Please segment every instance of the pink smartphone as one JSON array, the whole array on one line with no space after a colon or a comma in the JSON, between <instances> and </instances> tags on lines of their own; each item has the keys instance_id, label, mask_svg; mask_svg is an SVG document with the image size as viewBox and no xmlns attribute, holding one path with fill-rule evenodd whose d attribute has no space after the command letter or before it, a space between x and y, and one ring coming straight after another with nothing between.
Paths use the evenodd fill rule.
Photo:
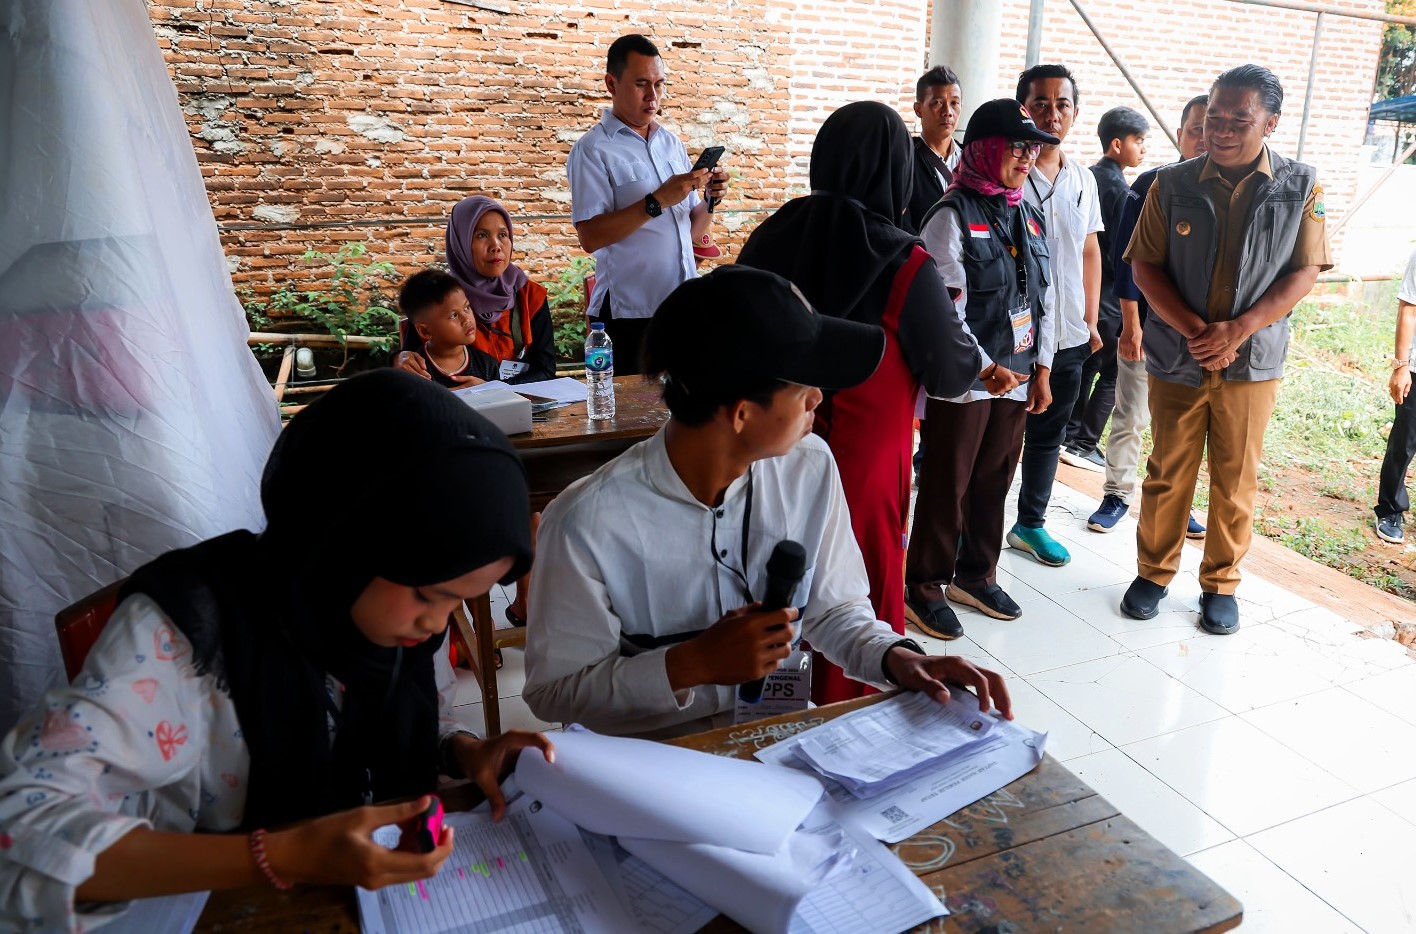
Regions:
<instances>
[{"instance_id":1,"label":"pink smartphone","mask_svg":"<svg viewBox=\"0 0 1416 934\"><path fill-rule=\"evenodd\" d=\"M409 852L428 853L435 850L440 840L444 816L444 809L439 798L435 795L430 797L430 803L425 810L403 824L398 849Z\"/></svg>"}]
</instances>

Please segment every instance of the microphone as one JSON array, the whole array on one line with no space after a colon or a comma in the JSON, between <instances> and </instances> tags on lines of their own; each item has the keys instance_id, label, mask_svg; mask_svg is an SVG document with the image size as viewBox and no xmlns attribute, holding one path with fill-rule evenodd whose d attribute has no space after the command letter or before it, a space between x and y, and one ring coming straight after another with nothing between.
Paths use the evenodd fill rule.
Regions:
<instances>
[{"instance_id":1,"label":"microphone","mask_svg":"<svg viewBox=\"0 0 1416 934\"><path fill-rule=\"evenodd\" d=\"M783 540L776 545L766 565L767 579L766 591L761 602L761 609L766 612L790 607L792 595L804 576L806 567L806 555L803 546L792 540ZM766 678L760 678L739 685L739 698L746 703L758 703L761 699Z\"/></svg>"}]
</instances>

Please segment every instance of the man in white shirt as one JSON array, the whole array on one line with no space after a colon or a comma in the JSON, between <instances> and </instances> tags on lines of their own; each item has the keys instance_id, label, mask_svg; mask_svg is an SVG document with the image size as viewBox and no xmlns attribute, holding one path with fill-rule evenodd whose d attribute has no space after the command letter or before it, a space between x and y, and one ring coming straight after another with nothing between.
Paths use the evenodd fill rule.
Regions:
<instances>
[{"instance_id":1,"label":"man in white shirt","mask_svg":"<svg viewBox=\"0 0 1416 934\"><path fill-rule=\"evenodd\" d=\"M973 689L984 706L1012 715L1003 679L956 656L932 657L876 619L869 600L867 579L831 450L810 431L821 388L844 389L867 380L884 354L884 333L876 327L818 315L790 283L771 272L730 265L679 286L658 310L645 338L646 371L662 377L670 420L663 430L564 492L544 513L530 599L524 697L535 715L548 721L579 722L600 732L664 738L731 723L736 685L763 677L790 653L797 619L803 639L856 679L926 691L943 703L947 681ZM805 551L807 572L790 602L795 609L762 611L767 558L783 539L800 543ZM705 350L703 335L709 331L733 335Z\"/></svg>"},{"instance_id":2,"label":"man in white shirt","mask_svg":"<svg viewBox=\"0 0 1416 934\"><path fill-rule=\"evenodd\" d=\"M647 322L661 302L678 284L696 275L692 225L707 233L710 207L697 192L706 185L708 198L716 205L727 188L723 169L693 171L683 142L654 119L665 96L665 70L657 48L643 35L631 34L618 38L609 48L605 81L613 105L603 111L601 121L573 145L567 167L572 199L572 219L582 248L596 257L596 282L589 304L589 316L604 320L616 351L616 371L619 375L639 373L639 352Z\"/></svg>"},{"instance_id":3,"label":"man in white shirt","mask_svg":"<svg viewBox=\"0 0 1416 934\"><path fill-rule=\"evenodd\" d=\"M1398 313L1395 338L1395 353L1390 362L1391 372L1388 389L1396 408L1380 473L1379 494L1375 509L1376 517L1375 528L1377 536L1385 541L1397 544L1404 543L1404 515L1409 508L1409 496L1406 486L1406 476L1416 451L1416 397L1411 394L1411 366L1413 355L1413 341L1416 337L1416 252L1412 252L1398 294Z\"/></svg>"},{"instance_id":4,"label":"man in white shirt","mask_svg":"<svg viewBox=\"0 0 1416 934\"><path fill-rule=\"evenodd\" d=\"M1068 159L1059 146L1044 145L1024 187L1024 198L1044 213L1050 250L1056 348L1050 373L1051 404L1042 412L1029 415L1025 429L1017 521L1007 535L1008 544L1048 566L1062 566L1070 560L1070 553L1046 531L1044 524L1066 426L1080 388L1082 369L1087 358L1103 344L1097 327L1101 281L1101 253L1097 234L1104 228L1095 178L1084 163ZM1074 77L1064 65L1038 65L1020 74L1016 97L1040 129L1064 141L1076 117L1077 91Z\"/></svg>"}]
</instances>

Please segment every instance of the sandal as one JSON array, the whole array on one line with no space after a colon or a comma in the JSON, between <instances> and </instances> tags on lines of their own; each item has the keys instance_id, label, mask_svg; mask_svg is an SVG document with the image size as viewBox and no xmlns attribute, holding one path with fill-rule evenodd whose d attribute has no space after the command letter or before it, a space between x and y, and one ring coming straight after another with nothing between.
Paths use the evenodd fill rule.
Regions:
<instances>
[{"instance_id":1,"label":"sandal","mask_svg":"<svg viewBox=\"0 0 1416 934\"><path fill-rule=\"evenodd\" d=\"M527 622L525 618L515 613L509 604L504 611L506 619L510 622L513 627L522 628L526 626Z\"/></svg>"}]
</instances>

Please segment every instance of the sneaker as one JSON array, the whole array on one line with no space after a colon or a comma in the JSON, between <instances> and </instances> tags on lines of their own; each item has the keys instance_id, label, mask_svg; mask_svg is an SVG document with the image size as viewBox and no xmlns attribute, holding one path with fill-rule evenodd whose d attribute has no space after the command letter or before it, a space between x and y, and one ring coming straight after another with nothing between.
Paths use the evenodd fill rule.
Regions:
<instances>
[{"instance_id":1,"label":"sneaker","mask_svg":"<svg viewBox=\"0 0 1416 934\"><path fill-rule=\"evenodd\" d=\"M949 583L945 595L948 600L978 609L986 615L996 619L1010 620L1019 618L1022 614L1021 609L997 583L968 587L955 583Z\"/></svg>"},{"instance_id":2,"label":"sneaker","mask_svg":"<svg viewBox=\"0 0 1416 934\"><path fill-rule=\"evenodd\" d=\"M1133 581L1123 597L1120 606L1122 612L1133 619L1146 620L1154 618L1159 612L1159 602L1168 592L1168 587L1162 586L1138 576Z\"/></svg>"},{"instance_id":3,"label":"sneaker","mask_svg":"<svg viewBox=\"0 0 1416 934\"><path fill-rule=\"evenodd\" d=\"M1228 635L1238 631L1240 623L1237 601L1233 595L1202 593L1200 598L1201 626L1206 632L1217 635Z\"/></svg>"},{"instance_id":4,"label":"sneaker","mask_svg":"<svg viewBox=\"0 0 1416 934\"><path fill-rule=\"evenodd\" d=\"M1389 517L1378 517L1375 524L1375 531L1378 538L1384 541L1401 545L1404 541L1403 515L1399 513Z\"/></svg>"},{"instance_id":5,"label":"sneaker","mask_svg":"<svg viewBox=\"0 0 1416 934\"><path fill-rule=\"evenodd\" d=\"M952 608L947 602L927 603L906 597L907 608L913 612L913 623L925 635L947 641L960 638L964 633L963 628Z\"/></svg>"},{"instance_id":6,"label":"sneaker","mask_svg":"<svg viewBox=\"0 0 1416 934\"><path fill-rule=\"evenodd\" d=\"M1099 508L1087 519L1087 529L1102 533L1113 531L1122 519L1128 515L1129 507L1120 497L1112 494L1106 494Z\"/></svg>"},{"instance_id":7,"label":"sneaker","mask_svg":"<svg viewBox=\"0 0 1416 934\"><path fill-rule=\"evenodd\" d=\"M1187 529L1185 534L1187 538L1196 540L1203 539L1206 534L1206 527L1200 524L1192 512L1188 519Z\"/></svg>"},{"instance_id":8,"label":"sneaker","mask_svg":"<svg viewBox=\"0 0 1416 934\"><path fill-rule=\"evenodd\" d=\"M1045 528L1028 528L1015 523L1007 535L1007 542L1009 546L1032 555L1038 562L1048 566L1058 567L1067 564L1070 560L1070 555L1064 547L1052 538Z\"/></svg>"},{"instance_id":9,"label":"sneaker","mask_svg":"<svg viewBox=\"0 0 1416 934\"><path fill-rule=\"evenodd\" d=\"M1096 472L1104 472L1106 468L1105 458L1095 449L1085 452L1073 447L1064 447L1059 454L1059 461L1083 469Z\"/></svg>"}]
</instances>

